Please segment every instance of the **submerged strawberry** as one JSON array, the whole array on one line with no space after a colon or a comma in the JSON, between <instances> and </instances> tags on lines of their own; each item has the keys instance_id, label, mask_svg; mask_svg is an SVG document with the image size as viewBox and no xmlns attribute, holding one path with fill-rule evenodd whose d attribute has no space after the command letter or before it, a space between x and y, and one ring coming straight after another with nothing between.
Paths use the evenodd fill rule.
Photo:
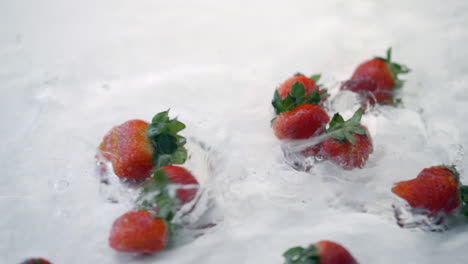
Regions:
<instances>
[{"instance_id":1,"label":"submerged strawberry","mask_svg":"<svg viewBox=\"0 0 468 264\"><path fill-rule=\"evenodd\" d=\"M398 78L398 74L406 74L411 70L403 65L397 64L391 60L391 47L387 51L387 58L376 57L376 58L364 62L357 67L350 80L346 81L341 88L341 89L354 91L360 94L364 97L372 104L378 103L381 104L392 105L395 103L394 96L394 90L403 86L403 81Z\"/></svg>"},{"instance_id":2,"label":"submerged strawberry","mask_svg":"<svg viewBox=\"0 0 468 264\"><path fill-rule=\"evenodd\" d=\"M141 180L150 177L152 169L171 164L180 164L186 161L187 155L187 150L183 147L186 139L176 133L186 128L184 124L175 119L169 119L168 110L157 114L153 119L151 124L140 120L132 120L128 121L123 124L113 128L104 138L99 148L103 156L111 162L115 173L120 177L124 178Z\"/></svg>"},{"instance_id":3,"label":"submerged strawberry","mask_svg":"<svg viewBox=\"0 0 468 264\"><path fill-rule=\"evenodd\" d=\"M52 264L52 263L46 260L47 259L39 258L32 258L34 259L29 259L22 262L21 264Z\"/></svg>"},{"instance_id":4,"label":"submerged strawberry","mask_svg":"<svg viewBox=\"0 0 468 264\"><path fill-rule=\"evenodd\" d=\"M199 185L197 180L189 171L182 167L178 166L169 165L160 168L154 172L151 178L147 179L143 185L143 191L137 201L141 208L154 211L156 215L170 222L173 218L178 210L185 204L191 202L196 196L198 191Z\"/></svg>"},{"instance_id":5,"label":"submerged strawberry","mask_svg":"<svg viewBox=\"0 0 468 264\"><path fill-rule=\"evenodd\" d=\"M199 184L195 177L186 169L179 166L169 165L161 168L168 177L171 183L172 184L177 185L177 196L180 201L182 205L187 203L193 200L196 196L198 189Z\"/></svg>"},{"instance_id":6,"label":"submerged strawberry","mask_svg":"<svg viewBox=\"0 0 468 264\"><path fill-rule=\"evenodd\" d=\"M335 242L324 240L311 245L307 248L299 247L295 247L288 250L282 255L285 257L285 264L359 264L350 253L343 247Z\"/></svg>"},{"instance_id":7,"label":"submerged strawberry","mask_svg":"<svg viewBox=\"0 0 468 264\"><path fill-rule=\"evenodd\" d=\"M442 165L423 169L415 179L399 182L392 188L392 192L404 199L405 199L412 208L417 208L424 209L429 211L429 216L434 216L440 213L450 214L462 205L466 208L467 198L467 187L460 184L459 179L459 174L454 166L448 166Z\"/></svg>"},{"instance_id":8,"label":"submerged strawberry","mask_svg":"<svg viewBox=\"0 0 468 264\"><path fill-rule=\"evenodd\" d=\"M126 213L120 217L113 223L109 239L109 243L112 248L118 251L126 252L147 253L152 253L160 251L166 248L169 236L169 227L167 222L160 218L154 217L150 212L143 210Z\"/></svg>"},{"instance_id":9,"label":"submerged strawberry","mask_svg":"<svg viewBox=\"0 0 468 264\"><path fill-rule=\"evenodd\" d=\"M319 154L327 158L346 169L359 168L363 168L373 150L372 140L366 127L360 124L360 121L364 110L360 108L355 113L348 121L344 121L343 117L338 113L334 115L326 132L329 137L320 144L320 149Z\"/></svg>"}]
</instances>

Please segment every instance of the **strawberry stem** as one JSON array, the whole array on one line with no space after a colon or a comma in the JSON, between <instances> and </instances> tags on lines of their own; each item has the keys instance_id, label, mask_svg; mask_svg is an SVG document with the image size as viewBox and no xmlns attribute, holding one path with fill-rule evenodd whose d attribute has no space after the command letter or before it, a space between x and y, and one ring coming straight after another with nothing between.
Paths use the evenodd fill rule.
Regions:
<instances>
[{"instance_id":1,"label":"strawberry stem","mask_svg":"<svg viewBox=\"0 0 468 264\"><path fill-rule=\"evenodd\" d=\"M184 124L176 119L170 119L168 114L169 110L159 113L154 116L150 125L149 124L147 135L155 150L155 153L153 157L153 163L155 168L159 168L166 165L177 164L183 164L187 158L187 151L184 146L186 142L186 139L177 133L186 128Z\"/></svg>"},{"instance_id":2,"label":"strawberry stem","mask_svg":"<svg viewBox=\"0 0 468 264\"><path fill-rule=\"evenodd\" d=\"M331 137L340 141L344 143L347 141L354 145L357 143L356 138L354 134L366 135L367 134L366 130L360 123L364 110L360 107L349 120L345 121L342 116L338 112L334 115L329 124L329 127L326 132Z\"/></svg>"},{"instance_id":3,"label":"strawberry stem","mask_svg":"<svg viewBox=\"0 0 468 264\"><path fill-rule=\"evenodd\" d=\"M314 245L310 245L310 246L306 248L300 247L294 247L289 249L285 252L283 254L284 258L286 259L285 264L319 264L320 262L319 252L318 248Z\"/></svg>"},{"instance_id":4,"label":"strawberry stem","mask_svg":"<svg viewBox=\"0 0 468 264\"><path fill-rule=\"evenodd\" d=\"M139 209L149 210L157 212L154 215L167 221L168 222L172 221L177 211L180 207L180 201L175 195L171 195L169 187L171 183L169 176L165 173L163 169L158 169L153 173L152 177L146 180L143 184L143 191L137 199L137 204L139 204Z\"/></svg>"},{"instance_id":5,"label":"strawberry stem","mask_svg":"<svg viewBox=\"0 0 468 264\"><path fill-rule=\"evenodd\" d=\"M392 49L391 47L387 49L387 56L386 58L378 57L377 58L386 62L387 62L388 66L390 69L393 78L395 83L394 87L396 88L400 88L404 85L404 81L399 79L398 75L401 74L406 74L410 72L411 71L407 66L393 62L391 59L392 59Z\"/></svg>"}]
</instances>

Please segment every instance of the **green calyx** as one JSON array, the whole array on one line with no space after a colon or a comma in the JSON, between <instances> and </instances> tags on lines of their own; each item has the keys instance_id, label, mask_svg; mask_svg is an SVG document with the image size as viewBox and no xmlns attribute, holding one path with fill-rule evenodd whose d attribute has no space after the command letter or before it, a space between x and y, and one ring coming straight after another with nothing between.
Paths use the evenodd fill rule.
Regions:
<instances>
[{"instance_id":1,"label":"green calyx","mask_svg":"<svg viewBox=\"0 0 468 264\"><path fill-rule=\"evenodd\" d=\"M444 167L450 170L456 179L458 180L460 179L460 175L455 165L441 165L441 167Z\"/></svg>"},{"instance_id":2,"label":"green calyx","mask_svg":"<svg viewBox=\"0 0 468 264\"><path fill-rule=\"evenodd\" d=\"M310 246L306 248L300 247L296 247L288 249L285 253L283 253L284 258L286 259L285 264L319 264L320 261L319 252L318 248L314 245L310 245Z\"/></svg>"},{"instance_id":3,"label":"green calyx","mask_svg":"<svg viewBox=\"0 0 468 264\"><path fill-rule=\"evenodd\" d=\"M468 218L468 186L464 185L461 185L459 189L460 195L461 204L460 209L461 214Z\"/></svg>"},{"instance_id":4,"label":"green calyx","mask_svg":"<svg viewBox=\"0 0 468 264\"><path fill-rule=\"evenodd\" d=\"M175 194L171 195L169 186L171 182L168 175L162 169L158 169L153 173L152 177L146 180L142 185L143 191L137 199L137 203L140 209L155 211L154 216L161 218L167 221L167 222L171 222L175 215L175 214L180 207L180 203L178 199Z\"/></svg>"},{"instance_id":5,"label":"green calyx","mask_svg":"<svg viewBox=\"0 0 468 264\"><path fill-rule=\"evenodd\" d=\"M306 104L317 104L321 102L325 98L329 96L326 89L322 89L320 94L318 88L311 93L307 99L307 92L305 86L300 82L294 83L290 92L284 100L279 94L278 90L275 91L272 103L276 113L278 115L284 112L288 112L301 105ZM320 79L320 75L314 75L316 79Z\"/></svg>"},{"instance_id":6,"label":"green calyx","mask_svg":"<svg viewBox=\"0 0 468 264\"><path fill-rule=\"evenodd\" d=\"M345 121L342 116L338 112L334 115L329 124L329 127L326 132L331 137L344 143L347 141L354 145L357 143L356 138L354 134L366 135L367 133L366 129L360 124L361 118L363 113L363 109L359 108L349 120Z\"/></svg>"},{"instance_id":7,"label":"green calyx","mask_svg":"<svg viewBox=\"0 0 468 264\"><path fill-rule=\"evenodd\" d=\"M392 49L391 47L387 49L387 56L386 58L378 57L377 58L386 62L387 62L388 65L395 83L395 88L400 88L404 85L404 81L399 79L398 76L400 74L406 74L410 72L411 71L407 66L393 62L391 57L392 53Z\"/></svg>"},{"instance_id":8,"label":"green calyx","mask_svg":"<svg viewBox=\"0 0 468 264\"><path fill-rule=\"evenodd\" d=\"M156 169L166 165L175 164L183 164L187 158L187 151L184 146L186 142L185 138L177 134L179 132L185 128L184 124L176 119L170 119L168 114L169 110L157 114L153 117L151 125L149 125L147 135L155 149L155 153L153 159L153 163Z\"/></svg>"}]
</instances>

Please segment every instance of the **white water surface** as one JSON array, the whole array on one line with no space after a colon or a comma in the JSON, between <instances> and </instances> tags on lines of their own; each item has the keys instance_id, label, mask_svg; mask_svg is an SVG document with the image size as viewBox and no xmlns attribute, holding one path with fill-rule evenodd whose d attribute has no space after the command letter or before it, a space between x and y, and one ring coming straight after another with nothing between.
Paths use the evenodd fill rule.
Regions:
<instances>
[{"instance_id":1,"label":"white water surface","mask_svg":"<svg viewBox=\"0 0 468 264\"><path fill-rule=\"evenodd\" d=\"M468 221L441 233L402 229L394 222L392 204L399 201L389 192L394 182L415 177L422 168L443 163L455 163L461 171L461 181L467 183L468 111L468 2L464 0L432 1L372 0L288 1L219 1L211 0L189 1L113 1L5 0L0 2L0 139L0 165L2 169L0 180L0 263L18 263L28 257L42 256L55 263L163 263L167 264L212 263L282 263L282 253L289 247L308 244L325 239L337 241L349 249L360 263L466 263L468 258ZM199 175L217 205L216 225L194 240L156 255L144 258L112 251L107 241L111 225L116 218L132 208L130 203L108 201L96 172L94 158L99 143L110 128L130 119L151 119L154 114L168 109L188 126L182 134L206 145L208 159L197 155L189 164ZM400 108L380 107L362 117L373 137L375 150L364 169L345 171L326 161L317 164L308 172L297 171L286 165L281 148L270 127L273 111L270 103L275 87L296 72L323 74L323 81L345 105L349 105L336 89L338 82L347 79L359 63L376 55L383 55L388 46L393 46L395 60L413 69L400 95L405 103ZM349 117L353 111L335 103L330 112L337 108Z\"/></svg>"}]
</instances>

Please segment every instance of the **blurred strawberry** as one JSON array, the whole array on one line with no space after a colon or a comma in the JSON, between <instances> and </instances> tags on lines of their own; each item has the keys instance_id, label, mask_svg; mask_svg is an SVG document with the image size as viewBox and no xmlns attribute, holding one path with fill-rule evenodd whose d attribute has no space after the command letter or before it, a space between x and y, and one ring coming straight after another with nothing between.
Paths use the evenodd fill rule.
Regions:
<instances>
[{"instance_id":1,"label":"blurred strawberry","mask_svg":"<svg viewBox=\"0 0 468 264\"><path fill-rule=\"evenodd\" d=\"M350 253L343 247L335 242L329 241L324 240L311 245L307 248L299 247L295 247L288 250L282 255L285 257L285 264L359 264Z\"/></svg>"},{"instance_id":2,"label":"blurred strawberry","mask_svg":"<svg viewBox=\"0 0 468 264\"><path fill-rule=\"evenodd\" d=\"M32 258L34 259L29 259L22 262L21 264L52 264L52 263L42 258Z\"/></svg>"},{"instance_id":3,"label":"blurred strawberry","mask_svg":"<svg viewBox=\"0 0 468 264\"><path fill-rule=\"evenodd\" d=\"M151 253L158 252L166 248L169 236L169 226L167 222L161 218L155 217L149 212L144 210L129 212L121 216L113 223L109 239L109 243L112 248L118 251L124 252Z\"/></svg>"},{"instance_id":4,"label":"blurred strawberry","mask_svg":"<svg viewBox=\"0 0 468 264\"><path fill-rule=\"evenodd\" d=\"M402 87L404 82L398 78L398 74L405 74L411 71L410 69L403 65L397 64L391 60L391 47L387 51L387 58L376 57L376 58L361 63L354 72L350 80L346 81L341 88L341 89L354 91L360 94L369 101L372 105L376 103L390 105L395 104L396 100L394 100L394 90Z\"/></svg>"},{"instance_id":5,"label":"blurred strawberry","mask_svg":"<svg viewBox=\"0 0 468 264\"><path fill-rule=\"evenodd\" d=\"M168 110L157 114L153 119L151 124L140 120L132 120L128 121L123 124L113 128L104 138L99 148L103 156L112 163L114 171L118 176L124 178L141 180L150 177L152 171L154 167L158 168L165 165L184 163L187 157L187 150L183 147L186 139L176 133L185 128L185 125L175 119L169 119Z\"/></svg>"}]
</instances>

